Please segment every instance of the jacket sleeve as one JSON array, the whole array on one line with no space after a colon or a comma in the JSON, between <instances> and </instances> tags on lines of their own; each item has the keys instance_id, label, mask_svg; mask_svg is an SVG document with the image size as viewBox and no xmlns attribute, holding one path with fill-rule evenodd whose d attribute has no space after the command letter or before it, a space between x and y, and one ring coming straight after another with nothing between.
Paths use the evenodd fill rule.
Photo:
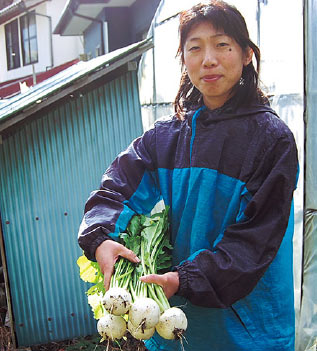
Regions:
<instances>
[{"instance_id":1,"label":"jacket sleeve","mask_svg":"<svg viewBox=\"0 0 317 351\"><path fill-rule=\"evenodd\" d=\"M222 239L218 242L212 250L201 250L174 268L179 272L180 286L178 295L185 297L194 304L205 307L222 308L228 307L251 292L276 255L286 231L288 224L294 190L296 186L298 163L296 146L292 134L280 138L266 150L257 167L246 183L247 194L241 197L241 205L244 209L243 221L237 221L225 229Z\"/></svg>"},{"instance_id":2,"label":"jacket sleeve","mask_svg":"<svg viewBox=\"0 0 317 351\"><path fill-rule=\"evenodd\" d=\"M95 260L95 252L97 248L104 240L111 239L118 240L118 234L126 229L128 223L133 215L142 213L146 214L150 212L160 197L154 170L155 161L151 154L151 150L155 142L155 136L154 129L151 129L141 137L134 140L128 148L118 156L106 171L102 178L100 189L91 193L87 201L85 206L83 219L79 229L78 242L88 259Z\"/></svg>"}]
</instances>

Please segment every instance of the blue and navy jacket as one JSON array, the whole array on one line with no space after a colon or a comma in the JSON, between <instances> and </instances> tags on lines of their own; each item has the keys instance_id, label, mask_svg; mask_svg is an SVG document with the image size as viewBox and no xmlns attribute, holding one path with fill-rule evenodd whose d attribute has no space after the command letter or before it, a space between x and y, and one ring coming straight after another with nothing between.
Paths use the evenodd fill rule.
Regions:
<instances>
[{"instance_id":1,"label":"blue and navy jacket","mask_svg":"<svg viewBox=\"0 0 317 351\"><path fill-rule=\"evenodd\" d=\"M185 350L196 351L271 351L294 350L294 313L292 255L293 213L292 202L297 176L298 163L296 146L292 133L269 106L257 105L233 110L230 105L213 111L203 107L188 112L183 120L172 117L160 120L118 156L103 176L100 189L92 193L85 206L85 213L79 234L79 243L88 258L94 260L96 247L107 238L118 239L118 233L123 232L132 216L141 213L147 214L161 198L170 207L170 220L174 267L179 272L180 284L179 291L171 300L172 305L182 306L189 323L184 344ZM149 350L181 350L180 342L176 341L167 341L156 335L145 344Z\"/></svg>"}]
</instances>

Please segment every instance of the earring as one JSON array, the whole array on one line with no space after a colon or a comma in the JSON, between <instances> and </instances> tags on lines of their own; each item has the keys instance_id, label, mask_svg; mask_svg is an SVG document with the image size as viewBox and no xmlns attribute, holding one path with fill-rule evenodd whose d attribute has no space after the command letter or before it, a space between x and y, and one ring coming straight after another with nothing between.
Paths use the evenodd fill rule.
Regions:
<instances>
[{"instance_id":1,"label":"earring","mask_svg":"<svg viewBox=\"0 0 317 351\"><path fill-rule=\"evenodd\" d=\"M242 76L239 81L239 86L243 86L245 82L244 78Z\"/></svg>"}]
</instances>

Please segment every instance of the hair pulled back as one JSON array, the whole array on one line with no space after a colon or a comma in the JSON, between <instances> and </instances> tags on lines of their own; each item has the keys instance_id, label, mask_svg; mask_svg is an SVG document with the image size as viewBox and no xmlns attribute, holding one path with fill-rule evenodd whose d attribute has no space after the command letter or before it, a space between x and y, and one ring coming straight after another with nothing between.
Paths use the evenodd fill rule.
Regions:
<instances>
[{"instance_id":1,"label":"hair pulled back","mask_svg":"<svg viewBox=\"0 0 317 351\"><path fill-rule=\"evenodd\" d=\"M233 96L231 100L235 107L249 104L253 102L265 103L267 100L263 93L259 87L260 51L258 47L251 41L245 20L241 14L235 7L220 0L212 0L206 3L200 3L187 10L180 13L179 36L179 45L177 55L181 58L182 66L184 65L184 47L190 30L196 25L202 22L210 22L218 30L223 30L225 34L229 36L235 40L245 53L250 48L252 49L256 60L256 69L251 61L248 65L243 67L242 78L242 84L238 82L233 88ZM179 89L174 102L174 109L179 118L180 118L188 107L196 105L201 102L202 94L191 82L186 69L183 69Z\"/></svg>"}]
</instances>

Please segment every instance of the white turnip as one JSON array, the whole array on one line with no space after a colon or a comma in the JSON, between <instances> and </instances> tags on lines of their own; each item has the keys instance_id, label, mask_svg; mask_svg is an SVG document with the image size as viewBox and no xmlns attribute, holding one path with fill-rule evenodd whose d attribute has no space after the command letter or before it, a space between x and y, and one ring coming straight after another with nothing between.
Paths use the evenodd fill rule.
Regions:
<instances>
[{"instance_id":1,"label":"white turnip","mask_svg":"<svg viewBox=\"0 0 317 351\"><path fill-rule=\"evenodd\" d=\"M173 307L168 309L160 316L160 320L156 326L156 330L160 336L166 339L180 339L187 328L187 319L185 313L181 309L176 307Z\"/></svg>"},{"instance_id":2,"label":"white turnip","mask_svg":"<svg viewBox=\"0 0 317 351\"><path fill-rule=\"evenodd\" d=\"M129 321L137 328L142 327L140 328L147 329L152 328L158 323L160 316L160 309L157 303L153 300L149 298L138 298L132 305L129 312Z\"/></svg>"},{"instance_id":3,"label":"white turnip","mask_svg":"<svg viewBox=\"0 0 317 351\"><path fill-rule=\"evenodd\" d=\"M106 315L100 318L97 324L97 328L98 332L102 337L104 339L108 339L112 340L121 339L124 335L126 331L126 322L123 317L110 314L106 314Z\"/></svg>"},{"instance_id":4,"label":"white turnip","mask_svg":"<svg viewBox=\"0 0 317 351\"><path fill-rule=\"evenodd\" d=\"M106 310L110 313L117 316L123 315L128 312L129 309L131 305L131 296L129 292L125 289L123 288L114 287L114 288L109 289L105 294L102 302Z\"/></svg>"}]
</instances>

